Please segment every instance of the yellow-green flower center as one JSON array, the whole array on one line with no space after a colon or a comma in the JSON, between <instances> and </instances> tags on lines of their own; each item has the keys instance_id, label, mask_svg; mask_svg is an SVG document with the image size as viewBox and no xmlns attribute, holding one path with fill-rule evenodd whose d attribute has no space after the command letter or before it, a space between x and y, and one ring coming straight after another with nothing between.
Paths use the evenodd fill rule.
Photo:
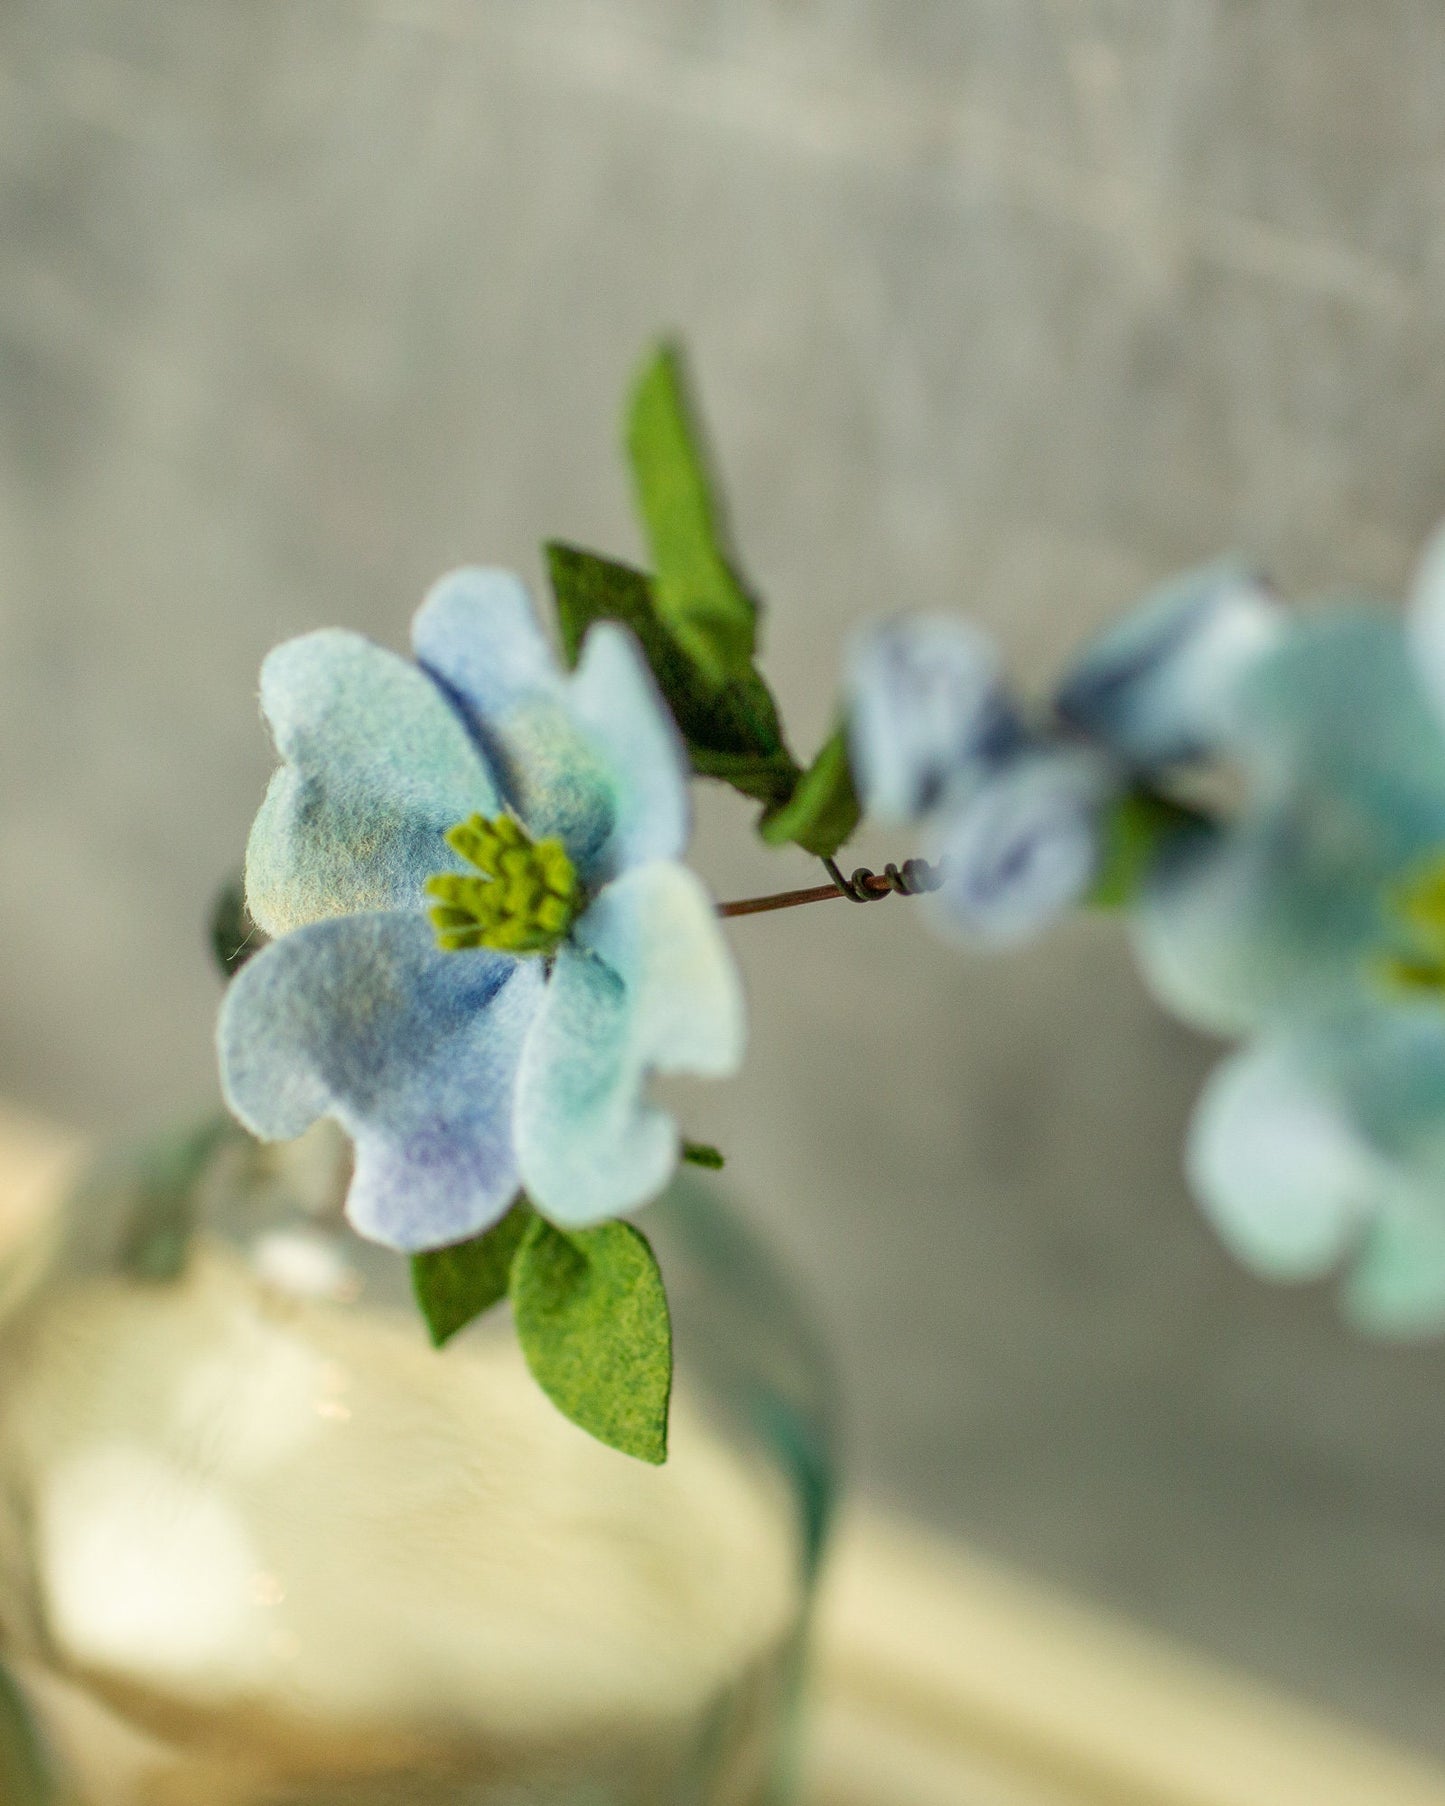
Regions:
<instances>
[{"instance_id":1,"label":"yellow-green flower center","mask_svg":"<svg viewBox=\"0 0 1445 1806\"><path fill-rule=\"evenodd\" d=\"M1433 992L1445 994L1445 855L1438 855L1386 895L1390 914L1404 931L1404 947L1384 958L1381 975L1392 988L1409 992Z\"/></svg>"},{"instance_id":2,"label":"yellow-green flower center","mask_svg":"<svg viewBox=\"0 0 1445 1806\"><path fill-rule=\"evenodd\" d=\"M446 843L478 873L443 873L427 879L425 890L437 903L429 912L441 948L452 951L485 947L514 954L549 953L562 941L582 902L575 868L560 839L534 840L512 816L489 818L476 815L446 831Z\"/></svg>"}]
</instances>

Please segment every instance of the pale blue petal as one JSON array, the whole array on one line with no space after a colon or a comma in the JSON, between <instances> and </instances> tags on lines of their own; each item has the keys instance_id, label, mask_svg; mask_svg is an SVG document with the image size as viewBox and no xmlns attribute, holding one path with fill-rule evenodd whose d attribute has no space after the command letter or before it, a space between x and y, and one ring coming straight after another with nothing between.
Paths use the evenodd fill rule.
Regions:
<instances>
[{"instance_id":1,"label":"pale blue petal","mask_svg":"<svg viewBox=\"0 0 1445 1806\"><path fill-rule=\"evenodd\" d=\"M600 893L559 952L543 1006L526 1044L518 1090L517 1143L524 1185L537 1207L562 1226L583 1226L626 1212L654 1197L666 1185L678 1159L679 1133L670 1115L645 1100L646 1081L652 1072L684 1072L711 1077L730 1076L740 1065L746 1032L740 981L709 896L693 875L674 863L635 867Z\"/></svg>"},{"instance_id":2,"label":"pale blue petal","mask_svg":"<svg viewBox=\"0 0 1445 1806\"><path fill-rule=\"evenodd\" d=\"M1307 1030L1272 1036L1224 1063L1207 1086L1190 1133L1189 1170L1196 1192L1226 1241L1248 1264L1270 1278L1309 1280L1348 1260L1345 1309L1357 1323L1378 1333L1416 1334L1445 1324L1445 1010L1432 1000L1346 1013Z\"/></svg>"},{"instance_id":3,"label":"pale blue petal","mask_svg":"<svg viewBox=\"0 0 1445 1806\"><path fill-rule=\"evenodd\" d=\"M506 571L470 568L457 571L435 584L413 621L412 636L416 656L463 712L498 777L507 803L535 837L560 837L585 883L593 883L605 865L619 815L619 779L599 746L572 715L568 703L568 684L556 664L521 580Z\"/></svg>"},{"instance_id":4,"label":"pale blue petal","mask_svg":"<svg viewBox=\"0 0 1445 1806\"><path fill-rule=\"evenodd\" d=\"M1382 613L1339 609L1301 618L1278 650L1261 661L1241 683L1236 704L1236 752L1245 769L1248 797L1236 822L1213 836L1199 836L1152 872L1133 913L1136 950L1144 974L1168 1007L1199 1026L1234 1034L1293 1015L1337 1011L1376 990L1378 957L1394 944L1395 931L1381 904L1390 887L1445 847L1445 740L1426 702L1398 619Z\"/></svg>"},{"instance_id":5,"label":"pale blue petal","mask_svg":"<svg viewBox=\"0 0 1445 1806\"><path fill-rule=\"evenodd\" d=\"M1117 791L1108 764L1088 752L1070 749L1029 750L1008 761L942 822L935 848L943 866L943 884L926 901L932 916L948 933L995 948L1017 944L1037 935L1083 898L1100 866L1104 810Z\"/></svg>"},{"instance_id":6,"label":"pale blue petal","mask_svg":"<svg viewBox=\"0 0 1445 1806\"><path fill-rule=\"evenodd\" d=\"M1004 688L999 651L988 637L964 621L938 617L905 617L871 627L852 642L846 676L851 760L866 811L880 821L909 822L937 807L948 793L964 791L1021 739L1018 718Z\"/></svg>"},{"instance_id":7,"label":"pale blue petal","mask_svg":"<svg viewBox=\"0 0 1445 1806\"><path fill-rule=\"evenodd\" d=\"M613 778L614 814L609 838L599 850L590 877L604 883L634 865L679 859L686 846L690 829L687 757L679 734L632 634L614 623L593 624L585 637L577 670L567 689L566 707L590 744L601 752Z\"/></svg>"},{"instance_id":8,"label":"pale blue petal","mask_svg":"<svg viewBox=\"0 0 1445 1806\"><path fill-rule=\"evenodd\" d=\"M1143 767L1198 758L1227 746L1232 737L1234 699L1242 675L1279 643L1286 630L1286 611L1256 575L1227 563L1186 574L1153 592L1138 609L1086 649L1060 688L1056 704L1063 717L1128 760Z\"/></svg>"},{"instance_id":9,"label":"pale blue petal","mask_svg":"<svg viewBox=\"0 0 1445 1806\"><path fill-rule=\"evenodd\" d=\"M441 581L428 596L412 627L416 654L462 709L501 778L508 802L534 835L561 837L586 884L601 885L631 865L678 857L688 836L687 766L680 738L632 637L615 624L599 623L586 636L577 673L569 678L558 669L520 579L499 570L463 570Z\"/></svg>"},{"instance_id":10,"label":"pale blue petal","mask_svg":"<svg viewBox=\"0 0 1445 1806\"><path fill-rule=\"evenodd\" d=\"M1185 1161L1192 1190L1227 1245L1250 1267L1273 1280L1316 1278L1332 1269L1359 1235L1394 1180L1388 1162L1365 1138L1329 1085L1312 1068L1307 1044L1290 1039L1257 1044L1221 1064L1207 1083L1191 1125Z\"/></svg>"},{"instance_id":11,"label":"pale blue petal","mask_svg":"<svg viewBox=\"0 0 1445 1806\"><path fill-rule=\"evenodd\" d=\"M246 862L247 906L262 929L275 937L325 917L366 910L421 907L425 877L459 865L441 836L448 827L475 811L494 814L499 802L489 774L460 720L431 680L412 664L352 633L328 629L285 643L268 655L261 672L261 703L284 763L274 776L251 831Z\"/></svg>"},{"instance_id":12,"label":"pale blue petal","mask_svg":"<svg viewBox=\"0 0 1445 1806\"><path fill-rule=\"evenodd\" d=\"M1445 1196L1439 1190L1427 1195L1403 1187L1400 1194L1391 1198L1367 1234L1355 1264L1346 1277L1343 1292L1344 1312L1356 1328L1371 1335L1397 1337L1438 1336L1445 1328Z\"/></svg>"},{"instance_id":13,"label":"pale blue petal","mask_svg":"<svg viewBox=\"0 0 1445 1806\"><path fill-rule=\"evenodd\" d=\"M227 991L218 1028L222 1078L228 1104L245 1125L264 1139L290 1139L323 1115L334 1116L356 1141L356 1168L346 1209L359 1233L404 1251L442 1245L473 1235L501 1218L519 1186L512 1128L516 1074L524 1038L541 1001L542 964L483 951L441 952L425 915L384 912L319 921L270 944L240 971Z\"/></svg>"}]
</instances>

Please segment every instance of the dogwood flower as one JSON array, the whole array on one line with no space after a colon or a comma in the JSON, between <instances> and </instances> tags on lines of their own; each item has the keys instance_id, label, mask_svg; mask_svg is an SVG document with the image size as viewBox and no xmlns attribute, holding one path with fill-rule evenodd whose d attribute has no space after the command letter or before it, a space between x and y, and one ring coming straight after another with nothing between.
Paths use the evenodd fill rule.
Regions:
<instances>
[{"instance_id":1,"label":"dogwood flower","mask_svg":"<svg viewBox=\"0 0 1445 1806\"><path fill-rule=\"evenodd\" d=\"M639 1206L665 1186L680 1153L677 1125L644 1095L653 1071L728 1076L740 1064L745 1029L739 980L706 890L680 862L689 832L685 755L631 635L607 622L590 629L575 674L557 668L521 581L503 571L471 569L441 580L413 620L414 664L350 632L323 630L278 646L263 664L260 701L282 759L251 832L246 861L247 907L272 941L231 981L218 1026L223 1087L234 1114L263 1139L293 1138L322 1116L335 1117L356 1143L347 1214L361 1234L406 1251L450 1244L498 1222L522 1187L539 1210L563 1228L589 1225Z\"/></svg>"},{"instance_id":2,"label":"dogwood flower","mask_svg":"<svg viewBox=\"0 0 1445 1806\"><path fill-rule=\"evenodd\" d=\"M1445 1327L1445 542L1437 541L1422 565L1407 616L1350 605L1302 612L1238 678L1216 747L1239 768L1245 800L1231 819L1182 843L1152 873L1133 909L1135 945L1144 974L1166 1005L1192 1023L1249 1041L1209 1082L1191 1128L1187 1161L1194 1189L1227 1243L1268 1277L1311 1278L1343 1265L1345 1309L1376 1331Z\"/></svg>"}]
</instances>

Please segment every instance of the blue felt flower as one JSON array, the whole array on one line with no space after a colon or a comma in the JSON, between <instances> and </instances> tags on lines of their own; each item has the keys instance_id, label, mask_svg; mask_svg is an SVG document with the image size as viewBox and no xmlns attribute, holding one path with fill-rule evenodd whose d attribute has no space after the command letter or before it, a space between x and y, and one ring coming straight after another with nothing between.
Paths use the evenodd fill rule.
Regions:
<instances>
[{"instance_id":1,"label":"blue felt flower","mask_svg":"<svg viewBox=\"0 0 1445 1806\"><path fill-rule=\"evenodd\" d=\"M1081 732L1145 771L1208 757L1230 741L1236 696L1243 676L1285 636L1287 616L1279 601L1258 576L1235 563L1222 563L1187 573L1160 586L1123 620L1086 647L1060 685L1055 702L1059 715Z\"/></svg>"},{"instance_id":2,"label":"blue felt flower","mask_svg":"<svg viewBox=\"0 0 1445 1806\"><path fill-rule=\"evenodd\" d=\"M1304 613L1237 686L1228 755L1243 777L1243 805L1217 832L1193 836L1157 868L1134 910L1134 942L1144 973L1165 1003L1186 1021L1236 1036L1284 1020L1350 1008L1378 992L1378 963L1399 937L1389 898L1412 874L1445 852L1445 735L1400 618L1383 610L1341 606Z\"/></svg>"},{"instance_id":3,"label":"blue felt flower","mask_svg":"<svg viewBox=\"0 0 1445 1806\"><path fill-rule=\"evenodd\" d=\"M924 825L930 854L940 862L942 884L926 901L935 923L955 938L993 946L1015 945L1041 931L1084 897L1100 870L1106 812L1119 793L1116 761L1088 746L1066 743L1027 728L1005 687L997 650L989 639L966 622L936 617L903 617L871 628L854 642L848 668L850 756L866 811L881 820Z\"/></svg>"},{"instance_id":4,"label":"blue felt flower","mask_svg":"<svg viewBox=\"0 0 1445 1806\"><path fill-rule=\"evenodd\" d=\"M263 665L260 699L282 759L250 835L246 877L249 911L273 941L232 980L218 1036L226 1099L243 1122L264 1139L295 1137L322 1115L334 1116L354 1138L357 1159L347 1210L361 1233L407 1251L448 1244L491 1226L521 1189L559 1225L586 1226L640 1205L664 1187L680 1152L675 1122L644 1097L649 1074L664 1070L723 1077L738 1068L745 1034L740 984L707 893L679 862L689 831L685 757L631 636L611 623L592 627L574 675L558 671L521 582L504 572L467 569L438 583L413 621L415 665L351 633L325 630L279 646ZM471 881L454 832L476 817L514 822L535 843L559 843L578 889L564 929L545 956L468 943L447 951L428 913L438 882Z\"/></svg>"},{"instance_id":5,"label":"blue felt flower","mask_svg":"<svg viewBox=\"0 0 1445 1806\"><path fill-rule=\"evenodd\" d=\"M1445 1008L1433 999L1351 1011L1301 1027L1275 1029L1224 1062L1211 1077L1191 1125L1187 1163L1192 1187L1222 1237L1243 1261L1268 1278L1310 1281L1343 1266L1345 1310L1359 1326L1376 1333L1409 1334L1445 1330Z\"/></svg>"},{"instance_id":6,"label":"blue felt flower","mask_svg":"<svg viewBox=\"0 0 1445 1806\"><path fill-rule=\"evenodd\" d=\"M1309 1278L1344 1264L1346 1310L1371 1329L1405 1331L1445 1327L1445 557L1439 541L1425 559L1408 616L1343 604L1298 615L1237 678L1215 745L1238 767L1244 799L1232 817L1178 845L1146 883L1133 915L1140 966L1164 1002L1188 1021L1250 1042L1222 1065L1207 1087L1190 1133L1189 1170L1194 1188L1226 1242L1268 1277Z\"/></svg>"}]
</instances>

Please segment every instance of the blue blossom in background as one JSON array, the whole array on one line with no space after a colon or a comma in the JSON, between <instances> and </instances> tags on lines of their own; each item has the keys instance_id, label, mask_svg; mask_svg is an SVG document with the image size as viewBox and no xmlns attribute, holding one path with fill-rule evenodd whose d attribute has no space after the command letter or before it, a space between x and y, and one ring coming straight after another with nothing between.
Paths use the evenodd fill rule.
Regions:
<instances>
[{"instance_id":1,"label":"blue blossom in background","mask_svg":"<svg viewBox=\"0 0 1445 1806\"><path fill-rule=\"evenodd\" d=\"M1369 1328L1404 1332L1445 1327L1445 562L1438 542L1423 562L1408 617L1352 605L1300 613L1237 680L1218 746L1243 776L1244 802L1233 818L1183 844L1152 873L1134 907L1134 939L1143 971L1164 1002L1191 1023L1250 1041L1210 1080L1191 1129L1188 1163L1193 1188L1228 1244L1249 1264L1272 1278L1312 1278L1344 1264L1346 1310Z\"/></svg>"},{"instance_id":2,"label":"blue blossom in background","mask_svg":"<svg viewBox=\"0 0 1445 1806\"><path fill-rule=\"evenodd\" d=\"M904 617L875 626L854 642L848 669L850 754L864 809L880 820L925 825L929 854L941 862L942 886L926 900L936 924L959 938L996 946L1015 944L1039 932L1081 899L1098 873L1103 843L1103 817L1118 788L1111 763L1089 748L1053 743L1027 729L1004 685L1000 661L992 641L966 622L933 617Z\"/></svg>"},{"instance_id":3,"label":"blue blossom in background","mask_svg":"<svg viewBox=\"0 0 1445 1806\"><path fill-rule=\"evenodd\" d=\"M1287 615L1260 577L1230 562L1186 573L1153 591L1138 608L1088 646L1059 686L1055 704L1059 716L1080 732L1144 771L1207 758L1230 740L1235 697L1242 677L1284 634Z\"/></svg>"},{"instance_id":4,"label":"blue blossom in background","mask_svg":"<svg viewBox=\"0 0 1445 1806\"><path fill-rule=\"evenodd\" d=\"M739 982L707 893L679 862L689 831L685 761L674 730L630 635L607 622L592 627L573 676L558 671L521 582L504 572L468 569L438 583L413 622L415 665L346 631L317 632L276 648L262 667L261 702L282 758L247 846L248 909L273 940L231 983L218 1028L223 1082L231 1109L263 1139L290 1138L330 1114L354 1137L357 1161L347 1211L360 1232L406 1251L450 1244L497 1222L522 1186L543 1213L564 1227L591 1224L642 1204L665 1185L679 1154L676 1124L643 1096L652 1071L729 1075L740 1062L745 1027ZM492 895L475 869L489 824L515 824L498 876L534 914L554 907L533 878L561 868L566 899L546 951L510 952L466 929L468 899Z\"/></svg>"}]
</instances>

